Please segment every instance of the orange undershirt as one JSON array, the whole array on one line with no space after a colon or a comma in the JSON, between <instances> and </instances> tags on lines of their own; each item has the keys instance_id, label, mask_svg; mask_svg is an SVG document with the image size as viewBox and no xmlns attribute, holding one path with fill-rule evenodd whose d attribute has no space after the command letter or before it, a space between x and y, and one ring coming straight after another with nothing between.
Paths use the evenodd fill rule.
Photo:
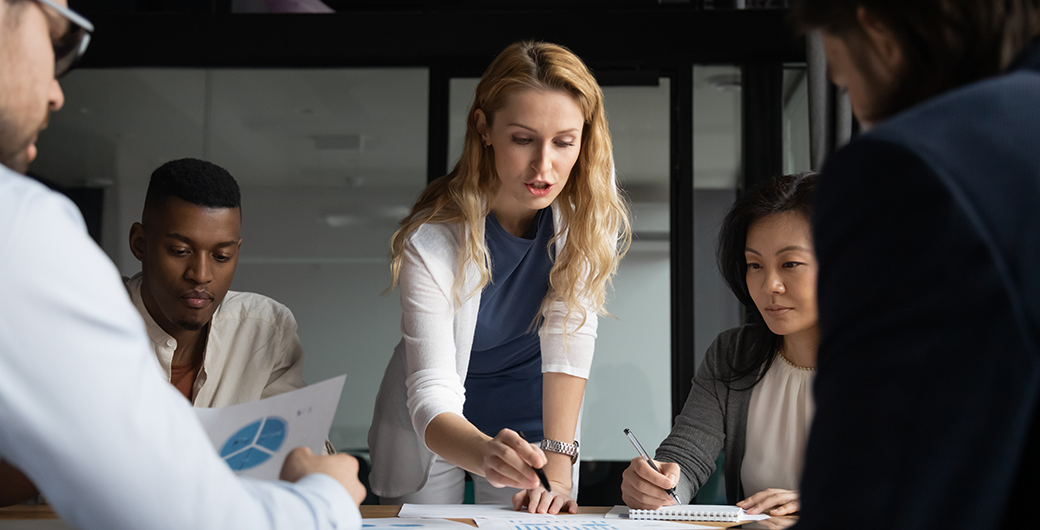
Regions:
<instances>
[{"instance_id":1,"label":"orange undershirt","mask_svg":"<svg viewBox=\"0 0 1040 530\"><path fill-rule=\"evenodd\" d=\"M191 402L193 402L193 390L194 384L201 366L201 357L197 361L181 365L171 365L171 384L187 398Z\"/></svg>"}]
</instances>

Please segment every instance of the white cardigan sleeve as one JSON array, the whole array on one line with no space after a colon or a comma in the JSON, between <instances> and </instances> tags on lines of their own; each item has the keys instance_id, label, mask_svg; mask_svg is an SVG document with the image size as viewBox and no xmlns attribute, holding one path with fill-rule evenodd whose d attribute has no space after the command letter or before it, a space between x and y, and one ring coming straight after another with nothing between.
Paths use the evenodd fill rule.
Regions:
<instances>
[{"instance_id":1,"label":"white cardigan sleeve","mask_svg":"<svg viewBox=\"0 0 1040 530\"><path fill-rule=\"evenodd\" d=\"M453 413L463 417L464 391L463 378L468 362L468 356L463 360L457 353L464 348L467 353L471 344L457 344L455 334L458 317L453 291L457 253L457 242L452 226L428 224L420 227L409 239L405 246L399 281L401 296L402 318L402 334L406 353L407 375L405 382L407 393L407 405L413 428L425 446L425 432L430 422L440 413Z\"/></svg>"},{"instance_id":2,"label":"white cardigan sleeve","mask_svg":"<svg viewBox=\"0 0 1040 530\"><path fill-rule=\"evenodd\" d=\"M572 311L568 317L566 304L558 299L547 309L543 324L540 330L540 338L542 361L542 372L557 372L588 379L593 358L598 325L598 314L591 304L584 300L585 316L579 311ZM555 225L561 232L557 242L558 248L565 248L567 231L561 229L562 218L558 208L553 207Z\"/></svg>"},{"instance_id":3,"label":"white cardigan sleeve","mask_svg":"<svg viewBox=\"0 0 1040 530\"><path fill-rule=\"evenodd\" d=\"M561 300L552 304L547 314L540 333L542 360L542 372L557 372L587 379L589 375L593 357L598 324L598 317L594 309L588 306L584 307L587 315L583 324L580 311L574 311L568 318L566 305ZM564 332L564 322L566 322L566 336Z\"/></svg>"}]
</instances>

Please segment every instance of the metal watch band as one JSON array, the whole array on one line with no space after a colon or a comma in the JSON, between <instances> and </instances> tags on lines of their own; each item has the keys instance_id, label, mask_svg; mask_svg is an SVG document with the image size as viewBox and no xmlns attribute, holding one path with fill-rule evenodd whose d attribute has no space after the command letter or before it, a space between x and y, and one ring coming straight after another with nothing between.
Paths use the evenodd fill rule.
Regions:
<instances>
[{"instance_id":1,"label":"metal watch band","mask_svg":"<svg viewBox=\"0 0 1040 530\"><path fill-rule=\"evenodd\" d=\"M572 461L572 465L578 461L579 445L577 441L573 443L566 443L550 439L543 439L540 444L540 448L543 450L562 454L570 456Z\"/></svg>"}]
</instances>

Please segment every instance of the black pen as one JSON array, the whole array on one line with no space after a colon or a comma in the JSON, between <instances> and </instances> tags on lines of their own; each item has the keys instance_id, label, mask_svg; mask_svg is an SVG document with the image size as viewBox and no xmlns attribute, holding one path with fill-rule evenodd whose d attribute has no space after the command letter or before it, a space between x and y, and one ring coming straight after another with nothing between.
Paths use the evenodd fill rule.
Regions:
<instances>
[{"instance_id":1,"label":"black pen","mask_svg":"<svg viewBox=\"0 0 1040 530\"><path fill-rule=\"evenodd\" d=\"M660 473L660 471L648 454L646 452L630 430L626 428L624 432L628 437L631 442L642 458L644 458L646 461L654 471ZM676 495L674 488L669 488L665 491L670 495L677 505L681 505L683 504Z\"/></svg>"},{"instance_id":2,"label":"black pen","mask_svg":"<svg viewBox=\"0 0 1040 530\"><path fill-rule=\"evenodd\" d=\"M547 478L542 468L534 468L532 465L532 468L538 477L544 489L548 492L552 493L551 487ZM527 441L526 437L522 431L517 432L523 440Z\"/></svg>"}]
</instances>

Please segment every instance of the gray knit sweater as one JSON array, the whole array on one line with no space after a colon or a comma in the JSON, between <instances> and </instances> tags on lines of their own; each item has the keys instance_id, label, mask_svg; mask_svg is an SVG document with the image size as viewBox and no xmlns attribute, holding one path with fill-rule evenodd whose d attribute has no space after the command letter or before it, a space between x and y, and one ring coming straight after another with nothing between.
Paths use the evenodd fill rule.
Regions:
<instances>
[{"instance_id":1,"label":"gray knit sweater","mask_svg":"<svg viewBox=\"0 0 1040 530\"><path fill-rule=\"evenodd\" d=\"M724 470L727 502L733 504L745 498L740 477L740 468L745 449L746 426L752 386L757 374L753 373L731 383L732 387L745 390L732 390L721 380L733 374L731 366L745 363L750 356L747 345L750 341L749 325L721 332L709 349L693 380L693 387L682 411L676 419L670 434L656 451L655 459L680 464L681 476L675 491L682 502L689 502L715 470L715 463L720 451L725 448Z\"/></svg>"}]
</instances>

